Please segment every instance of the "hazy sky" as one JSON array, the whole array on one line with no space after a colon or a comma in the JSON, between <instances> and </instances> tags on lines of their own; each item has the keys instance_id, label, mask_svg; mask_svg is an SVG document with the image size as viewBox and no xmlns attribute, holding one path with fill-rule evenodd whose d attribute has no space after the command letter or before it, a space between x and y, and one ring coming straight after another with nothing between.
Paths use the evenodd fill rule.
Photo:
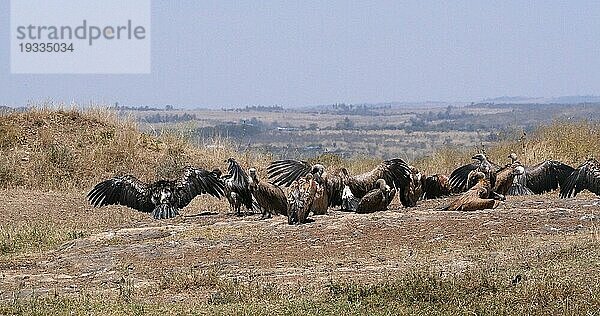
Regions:
<instances>
[{"instance_id":1,"label":"hazy sky","mask_svg":"<svg viewBox=\"0 0 600 316\"><path fill-rule=\"evenodd\" d=\"M600 4L596 1L370 1L152 1L152 72L148 75L11 75L9 61L9 0L0 0L0 104L21 105L30 100L51 98L57 101L100 102L128 104L172 104L184 106L215 107L259 104L300 105L397 101L476 101L487 97L524 95L531 96L600 95Z\"/></svg>"}]
</instances>

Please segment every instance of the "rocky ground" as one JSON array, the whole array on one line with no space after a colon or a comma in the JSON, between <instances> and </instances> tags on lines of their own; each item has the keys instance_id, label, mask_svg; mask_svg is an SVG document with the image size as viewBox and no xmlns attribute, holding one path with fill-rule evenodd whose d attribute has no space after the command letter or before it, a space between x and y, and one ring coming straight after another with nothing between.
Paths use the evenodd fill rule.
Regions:
<instances>
[{"instance_id":1,"label":"rocky ground","mask_svg":"<svg viewBox=\"0 0 600 316\"><path fill-rule=\"evenodd\" d=\"M117 205L95 210L87 204L83 194L48 193L18 190L5 190L0 205L3 214L2 233L4 251L0 259L0 300L28 299L33 296L76 296L82 293L99 293L108 297L133 296L141 300L172 302L194 298L201 301L218 300L223 290L222 284L259 284L262 289L271 286L296 292L309 291L314 295L326 291L327 284L339 281L370 283L382 282L415 270L435 271L441 275L451 275L487 264L502 266L526 278L529 268L545 260L556 260L555 255L573 247L599 243L598 220L600 213L597 196L582 194L574 199L558 200L557 193L528 197L511 197L497 209L472 212L443 212L438 210L448 199L421 202L417 207L406 209L394 203L389 211L364 215L332 211L328 215L313 216L314 222L298 226L288 226L284 217L258 221L259 214L236 218L221 206L207 208L202 201L196 201L186 209L184 215L170 220L154 220L149 216Z\"/></svg>"}]
</instances>

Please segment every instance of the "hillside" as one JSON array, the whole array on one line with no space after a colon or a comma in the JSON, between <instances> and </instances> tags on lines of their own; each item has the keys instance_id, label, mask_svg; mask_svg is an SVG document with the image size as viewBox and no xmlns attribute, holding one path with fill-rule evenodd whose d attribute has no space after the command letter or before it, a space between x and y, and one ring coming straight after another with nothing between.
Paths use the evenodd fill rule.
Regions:
<instances>
[{"instance_id":1,"label":"hillside","mask_svg":"<svg viewBox=\"0 0 600 316\"><path fill-rule=\"evenodd\" d=\"M164 134L159 137L140 132L131 120L120 119L111 111L99 109L82 111L74 110L40 110L0 115L0 187L20 187L45 190L78 190L87 189L102 179L116 175L131 173L144 180L150 181L158 178L178 176L180 168L187 165L210 169L225 166L224 162L228 157L235 156L245 164L264 163L264 158L251 155L239 155L225 142L220 143L217 139L213 146L201 148L193 146L180 135L174 134Z\"/></svg>"}]
</instances>

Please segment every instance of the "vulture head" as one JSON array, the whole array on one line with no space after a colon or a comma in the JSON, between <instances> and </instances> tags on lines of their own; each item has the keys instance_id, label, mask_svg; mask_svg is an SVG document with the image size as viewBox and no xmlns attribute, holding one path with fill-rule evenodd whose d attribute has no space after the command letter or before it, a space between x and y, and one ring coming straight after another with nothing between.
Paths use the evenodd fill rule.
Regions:
<instances>
[{"instance_id":1,"label":"vulture head","mask_svg":"<svg viewBox=\"0 0 600 316\"><path fill-rule=\"evenodd\" d=\"M390 189L389 185L388 187L384 179L378 179L376 182L376 187L377 187L384 192L386 192L390 190Z\"/></svg>"},{"instance_id":2,"label":"vulture head","mask_svg":"<svg viewBox=\"0 0 600 316\"><path fill-rule=\"evenodd\" d=\"M472 157L472 159L477 160L482 162L486 160L487 160L484 154L480 153L477 154Z\"/></svg>"},{"instance_id":3,"label":"vulture head","mask_svg":"<svg viewBox=\"0 0 600 316\"><path fill-rule=\"evenodd\" d=\"M256 189L259 181L256 173L256 169L255 168L251 168L247 171L249 171L249 183L248 185L251 191L251 192Z\"/></svg>"},{"instance_id":4,"label":"vulture head","mask_svg":"<svg viewBox=\"0 0 600 316\"><path fill-rule=\"evenodd\" d=\"M219 179L222 175L222 171L218 168L216 168L212 170L212 173L216 175Z\"/></svg>"},{"instance_id":5,"label":"vulture head","mask_svg":"<svg viewBox=\"0 0 600 316\"><path fill-rule=\"evenodd\" d=\"M160 180L155 183L155 189L152 194L151 201L156 205L167 204L171 204L175 202L173 198L174 194L172 186L170 182L165 180Z\"/></svg>"},{"instance_id":6,"label":"vulture head","mask_svg":"<svg viewBox=\"0 0 600 316\"><path fill-rule=\"evenodd\" d=\"M511 161L511 163L515 163L516 162L518 158L516 153L512 152L514 153L511 153L508 157Z\"/></svg>"},{"instance_id":7,"label":"vulture head","mask_svg":"<svg viewBox=\"0 0 600 316\"><path fill-rule=\"evenodd\" d=\"M323 174L325 170L325 167L321 164L315 164L312 168L310 173L317 175L317 176L322 177Z\"/></svg>"},{"instance_id":8,"label":"vulture head","mask_svg":"<svg viewBox=\"0 0 600 316\"><path fill-rule=\"evenodd\" d=\"M253 182L258 183L258 181L259 181L256 173L256 169L254 168L250 168L249 171L250 178L252 181Z\"/></svg>"},{"instance_id":9,"label":"vulture head","mask_svg":"<svg viewBox=\"0 0 600 316\"><path fill-rule=\"evenodd\" d=\"M479 171L475 172L474 172L471 177L472 177L472 181L478 181L486 178L486 176L483 172Z\"/></svg>"}]
</instances>

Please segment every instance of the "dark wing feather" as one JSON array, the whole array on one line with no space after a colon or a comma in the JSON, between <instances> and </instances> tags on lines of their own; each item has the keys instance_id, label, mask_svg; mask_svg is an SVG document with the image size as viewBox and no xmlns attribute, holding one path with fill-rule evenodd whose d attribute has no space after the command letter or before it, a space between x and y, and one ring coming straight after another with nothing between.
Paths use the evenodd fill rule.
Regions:
<instances>
[{"instance_id":1,"label":"dark wing feather","mask_svg":"<svg viewBox=\"0 0 600 316\"><path fill-rule=\"evenodd\" d=\"M411 180L410 176L411 174L410 168L407 163L400 159L393 159L384 161L370 171L350 178L348 184L351 189L353 194L358 198L361 198L371 190L375 189L377 180L384 179L387 184L395 188L402 188L407 186Z\"/></svg>"},{"instance_id":2,"label":"dark wing feather","mask_svg":"<svg viewBox=\"0 0 600 316\"><path fill-rule=\"evenodd\" d=\"M242 204L244 204L247 209L252 209L252 196L251 192L249 188L249 177L243 168L234 160L230 158L228 168L228 173L230 174L232 186L232 191L238 193L241 199Z\"/></svg>"},{"instance_id":3,"label":"dark wing feather","mask_svg":"<svg viewBox=\"0 0 600 316\"><path fill-rule=\"evenodd\" d=\"M558 188L575 169L559 161L554 161L548 160L531 167L526 168L525 172L527 180L527 187L536 194L540 194L554 190Z\"/></svg>"},{"instance_id":4,"label":"dark wing feather","mask_svg":"<svg viewBox=\"0 0 600 316\"><path fill-rule=\"evenodd\" d=\"M302 177L307 175L311 171L312 167L308 162L290 159L286 160L280 160L272 162L267 168L268 177L271 183L276 185L288 187L295 181Z\"/></svg>"},{"instance_id":5,"label":"dark wing feather","mask_svg":"<svg viewBox=\"0 0 600 316\"><path fill-rule=\"evenodd\" d=\"M443 175L435 175L429 176L424 179L423 190L425 199L435 199L441 197L446 196L450 194L450 190L447 177Z\"/></svg>"},{"instance_id":6,"label":"dark wing feather","mask_svg":"<svg viewBox=\"0 0 600 316\"><path fill-rule=\"evenodd\" d=\"M470 172L476 170L479 166L481 162L476 162L459 167L452 172L449 179L450 183L451 190L454 192L463 192L468 190L468 180Z\"/></svg>"},{"instance_id":7,"label":"dark wing feather","mask_svg":"<svg viewBox=\"0 0 600 316\"><path fill-rule=\"evenodd\" d=\"M209 194L215 197L219 198L224 195L224 185L216 173L207 171L207 170L190 167L185 167L181 178L176 181L176 199L178 203L178 207L182 208L188 205L191 201L194 198L198 195L205 194Z\"/></svg>"},{"instance_id":8,"label":"dark wing feather","mask_svg":"<svg viewBox=\"0 0 600 316\"><path fill-rule=\"evenodd\" d=\"M526 195L530 195L535 194L527 187L526 180L526 176L527 175L524 174L520 175L516 175L507 193L507 195L518 196Z\"/></svg>"},{"instance_id":9,"label":"dark wing feather","mask_svg":"<svg viewBox=\"0 0 600 316\"><path fill-rule=\"evenodd\" d=\"M324 179L325 184L324 186L327 193L328 199L328 205L332 207L338 206L342 206L342 199L344 184L341 177L336 175L336 176L330 175L332 176L326 174ZM355 191L351 189L352 193L356 192Z\"/></svg>"},{"instance_id":10,"label":"dark wing feather","mask_svg":"<svg viewBox=\"0 0 600 316\"><path fill-rule=\"evenodd\" d=\"M107 205L122 205L144 212L152 212L154 208L154 205L151 200L151 194L149 194L147 185L130 175L127 175L119 177L115 177L104 181L98 184L88 193L87 197L90 203L95 207L99 207Z\"/></svg>"},{"instance_id":11,"label":"dark wing feather","mask_svg":"<svg viewBox=\"0 0 600 316\"><path fill-rule=\"evenodd\" d=\"M575 170L571 174L566 180L564 184L561 188L560 194L561 198L572 197L577 195L581 191L586 189L600 196L600 163L594 159L590 159Z\"/></svg>"}]
</instances>

